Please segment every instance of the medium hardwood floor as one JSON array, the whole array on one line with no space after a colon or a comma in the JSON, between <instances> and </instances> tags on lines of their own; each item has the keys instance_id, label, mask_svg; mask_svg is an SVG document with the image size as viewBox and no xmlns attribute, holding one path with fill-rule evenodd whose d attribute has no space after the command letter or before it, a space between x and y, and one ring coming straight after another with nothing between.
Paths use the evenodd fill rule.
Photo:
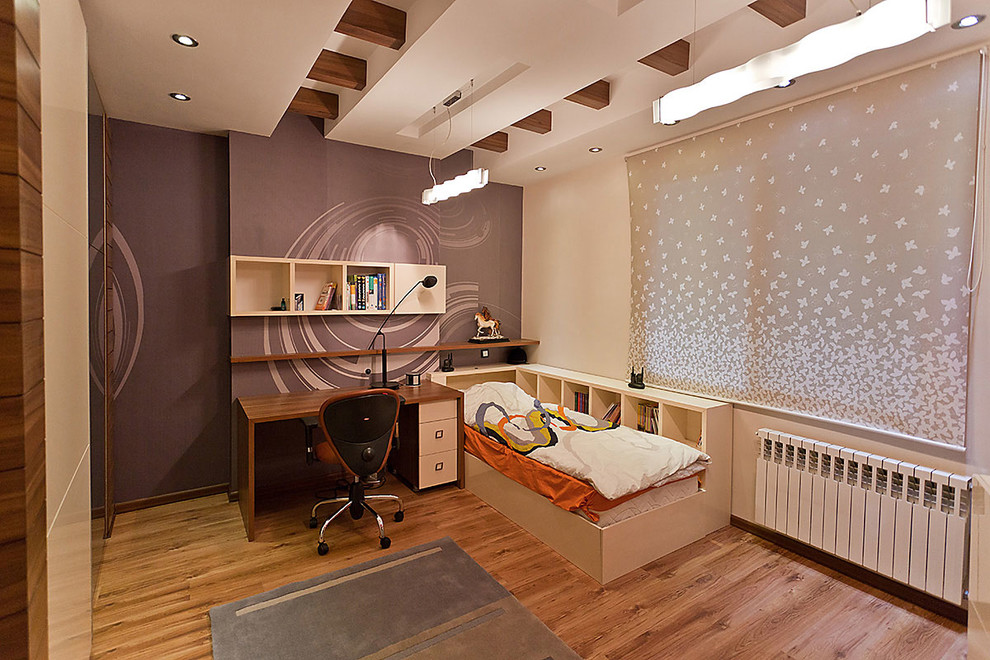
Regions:
<instances>
[{"instance_id":1,"label":"medium hardwood floor","mask_svg":"<svg viewBox=\"0 0 990 660\"><path fill-rule=\"evenodd\" d=\"M469 492L450 486L415 495L393 480L383 489L403 496L407 508L404 523L391 522L392 507L381 511L393 543L388 552L378 548L376 525L369 519L335 521L330 531L331 554L321 558L316 553L316 533L306 525L312 500L306 495L260 503L257 541L247 543L236 504L219 495L120 515L104 551L94 610L93 657L98 658L211 658L209 608L445 536L449 536L580 655L586 658L869 658L965 658L966 628L819 566L731 526L603 587Z\"/></svg>"}]
</instances>

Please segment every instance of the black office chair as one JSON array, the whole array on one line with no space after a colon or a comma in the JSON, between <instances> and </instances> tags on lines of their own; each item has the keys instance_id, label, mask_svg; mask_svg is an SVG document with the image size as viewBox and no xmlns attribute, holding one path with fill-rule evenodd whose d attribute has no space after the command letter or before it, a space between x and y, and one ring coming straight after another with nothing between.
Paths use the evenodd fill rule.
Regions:
<instances>
[{"instance_id":1,"label":"black office chair","mask_svg":"<svg viewBox=\"0 0 990 660\"><path fill-rule=\"evenodd\" d=\"M350 478L348 496L320 501L313 507L310 522L311 529L317 526L317 509L324 504L344 503L321 527L317 552L323 556L330 551L324 539L326 529L344 510L349 509L352 519L360 519L366 509L377 519L381 548L389 548L391 541L385 534L382 518L368 505L367 500L395 500L400 508L394 515L395 522L402 522L404 515L401 499L395 495L365 495L365 486L362 480L384 469L396 427L401 397L391 389L373 389L347 393L327 400L322 407L318 419L323 435L313 439L313 450L317 459L323 462L342 465Z\"/></svg>"}]
</instances>

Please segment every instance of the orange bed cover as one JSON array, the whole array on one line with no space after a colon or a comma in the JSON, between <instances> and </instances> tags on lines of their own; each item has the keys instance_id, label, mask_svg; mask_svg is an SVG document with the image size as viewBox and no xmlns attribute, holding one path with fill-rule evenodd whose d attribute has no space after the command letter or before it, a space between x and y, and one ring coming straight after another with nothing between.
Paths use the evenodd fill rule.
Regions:
<instances>
[{"instance_id":1,"label":"orange bed cover","mask_svg":"<svg viewBox=\"0 0 990 660\"><path fill-rule=\"evenodd\" d=\"M568 511L583 511L591 521L597 522L599 517L596 511L604 511L619 505L639 495L644 491L633 493L614 500L607 499L587 483L518 453L484 436L465 423L465 450L516 482L547 498L555 505Z\"/></svg>"}]
</instances>

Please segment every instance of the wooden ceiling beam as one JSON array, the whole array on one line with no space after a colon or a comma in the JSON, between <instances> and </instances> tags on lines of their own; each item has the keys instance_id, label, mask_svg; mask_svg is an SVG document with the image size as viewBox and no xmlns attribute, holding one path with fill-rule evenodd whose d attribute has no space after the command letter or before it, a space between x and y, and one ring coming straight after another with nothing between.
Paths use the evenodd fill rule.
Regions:
<instances>
[{"instance_id":1,"label":"wooden ceiling beam","mask_svg":"<svg viewBox=\"0 0 990 660\"><path fill-rule=\"evenodd\" d=\"M674 76L687 71L690 65L690 43L682 39L666 46L637 61L669 75Z\"/></svg>"},{"instance_id":2,"label":"wooden ceiling beam","mask_svg":"<svg viewBox=\"0 0 990 660\"><path fill-rule=\"evenodd\" d=\"M326 119L337 119L339 112L339 98L337 94L323 92L301 86L287 109L288 112Z\"/></svg>"},{"instance_id":3,"label":"wooden ceiling beam","mask_svg":"<svg viewBox=\"0 0 990 660\"><path fill-rule=\"evenodd\" d=\"M536 112L512 124L512 126L540 134L546 134L552 130L552 114L550 110L544 109Z\"/></svg>"},{"instance_id":4,"label":"wooden ceiling beam","mask_svg":"<svg viewBox=\"0 0 990 660\"><path fill-rule=\"evenodd\" d=\"M478 141L471 145L473 147L484 149L498 153L502 153L508 150L508 141L509 135L505 132L496 132L483 139Z\"/></svg>"},{"instance_id":5,"label":"wooden ceiling beam","mask_svg":"<svg viewBox=\"0 0 990 660\"><path fill-rule=\"evenodd\" d=\"M352 0L334 31L396 50L404 46L406 31L406 12L372 0Z\"/></svg>"},{"instance_id":6,"label":"wooden ceiling beam","mask_svg":"<svg viewBox=\"0 0 990 660\"><path fill-rule=\"evenodd\" d=\"M572 94L565 97L566 100L576 103L598 110L608 106L610 102L610 85L608 81L604 80L600 80Z\"/></svg>"},{"instance_id":7,"label":"wooden ceiling beam","mask_svg":"<svg viewBox=\"0 0 990 660\"><path fill-rule=\"evenodd\" d=\"M748 6L781 27L786 27L806 17L806 0L757 0Z\"/></svg>"},{"instance_id":8,"label":"wooden ceiling beam","mask_svg":"<svg viewBox=\"0 0 990 660\"><path fill-rule=\"evenodd\" d=\"M366 60L323 49L307 76L309 79L356 90L363 90L367 83L367 64Z\"/></svg>"}]
</instances>

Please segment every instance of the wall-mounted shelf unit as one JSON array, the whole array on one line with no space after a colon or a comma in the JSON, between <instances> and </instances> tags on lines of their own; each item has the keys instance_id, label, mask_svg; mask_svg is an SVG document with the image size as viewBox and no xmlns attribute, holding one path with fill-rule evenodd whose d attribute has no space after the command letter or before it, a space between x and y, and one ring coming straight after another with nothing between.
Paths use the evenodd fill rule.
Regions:
<instances>
[{"instance_id":1,"label":"wall-mounted shelf unit","mask_svg":"<svg viewBox=\"0 0 990 660\"><path fill-rule=\"evenodd\" d=\"M240 256L230 256L230 315L234 317L257 316L352 315L382 315L391 312L398 296L402 296L418 281L430 274L438 278L438 284L430 290L420 286L399 307L395 314L443 314L446 310L446 267L441 265L403 264L379 262L359 262ZM347 283L352 276L362 276L382 274L385 284L382 288L385 300L385 309L352 309L347 291ZM334 282L337 286L333 310L316 310L315 306L326 282ZM294 304L296 292L303 294L304 311L295 311ZM287 307L285 311L270 309L280 305L284 298Z\"/></svg>"}]
</instances>

